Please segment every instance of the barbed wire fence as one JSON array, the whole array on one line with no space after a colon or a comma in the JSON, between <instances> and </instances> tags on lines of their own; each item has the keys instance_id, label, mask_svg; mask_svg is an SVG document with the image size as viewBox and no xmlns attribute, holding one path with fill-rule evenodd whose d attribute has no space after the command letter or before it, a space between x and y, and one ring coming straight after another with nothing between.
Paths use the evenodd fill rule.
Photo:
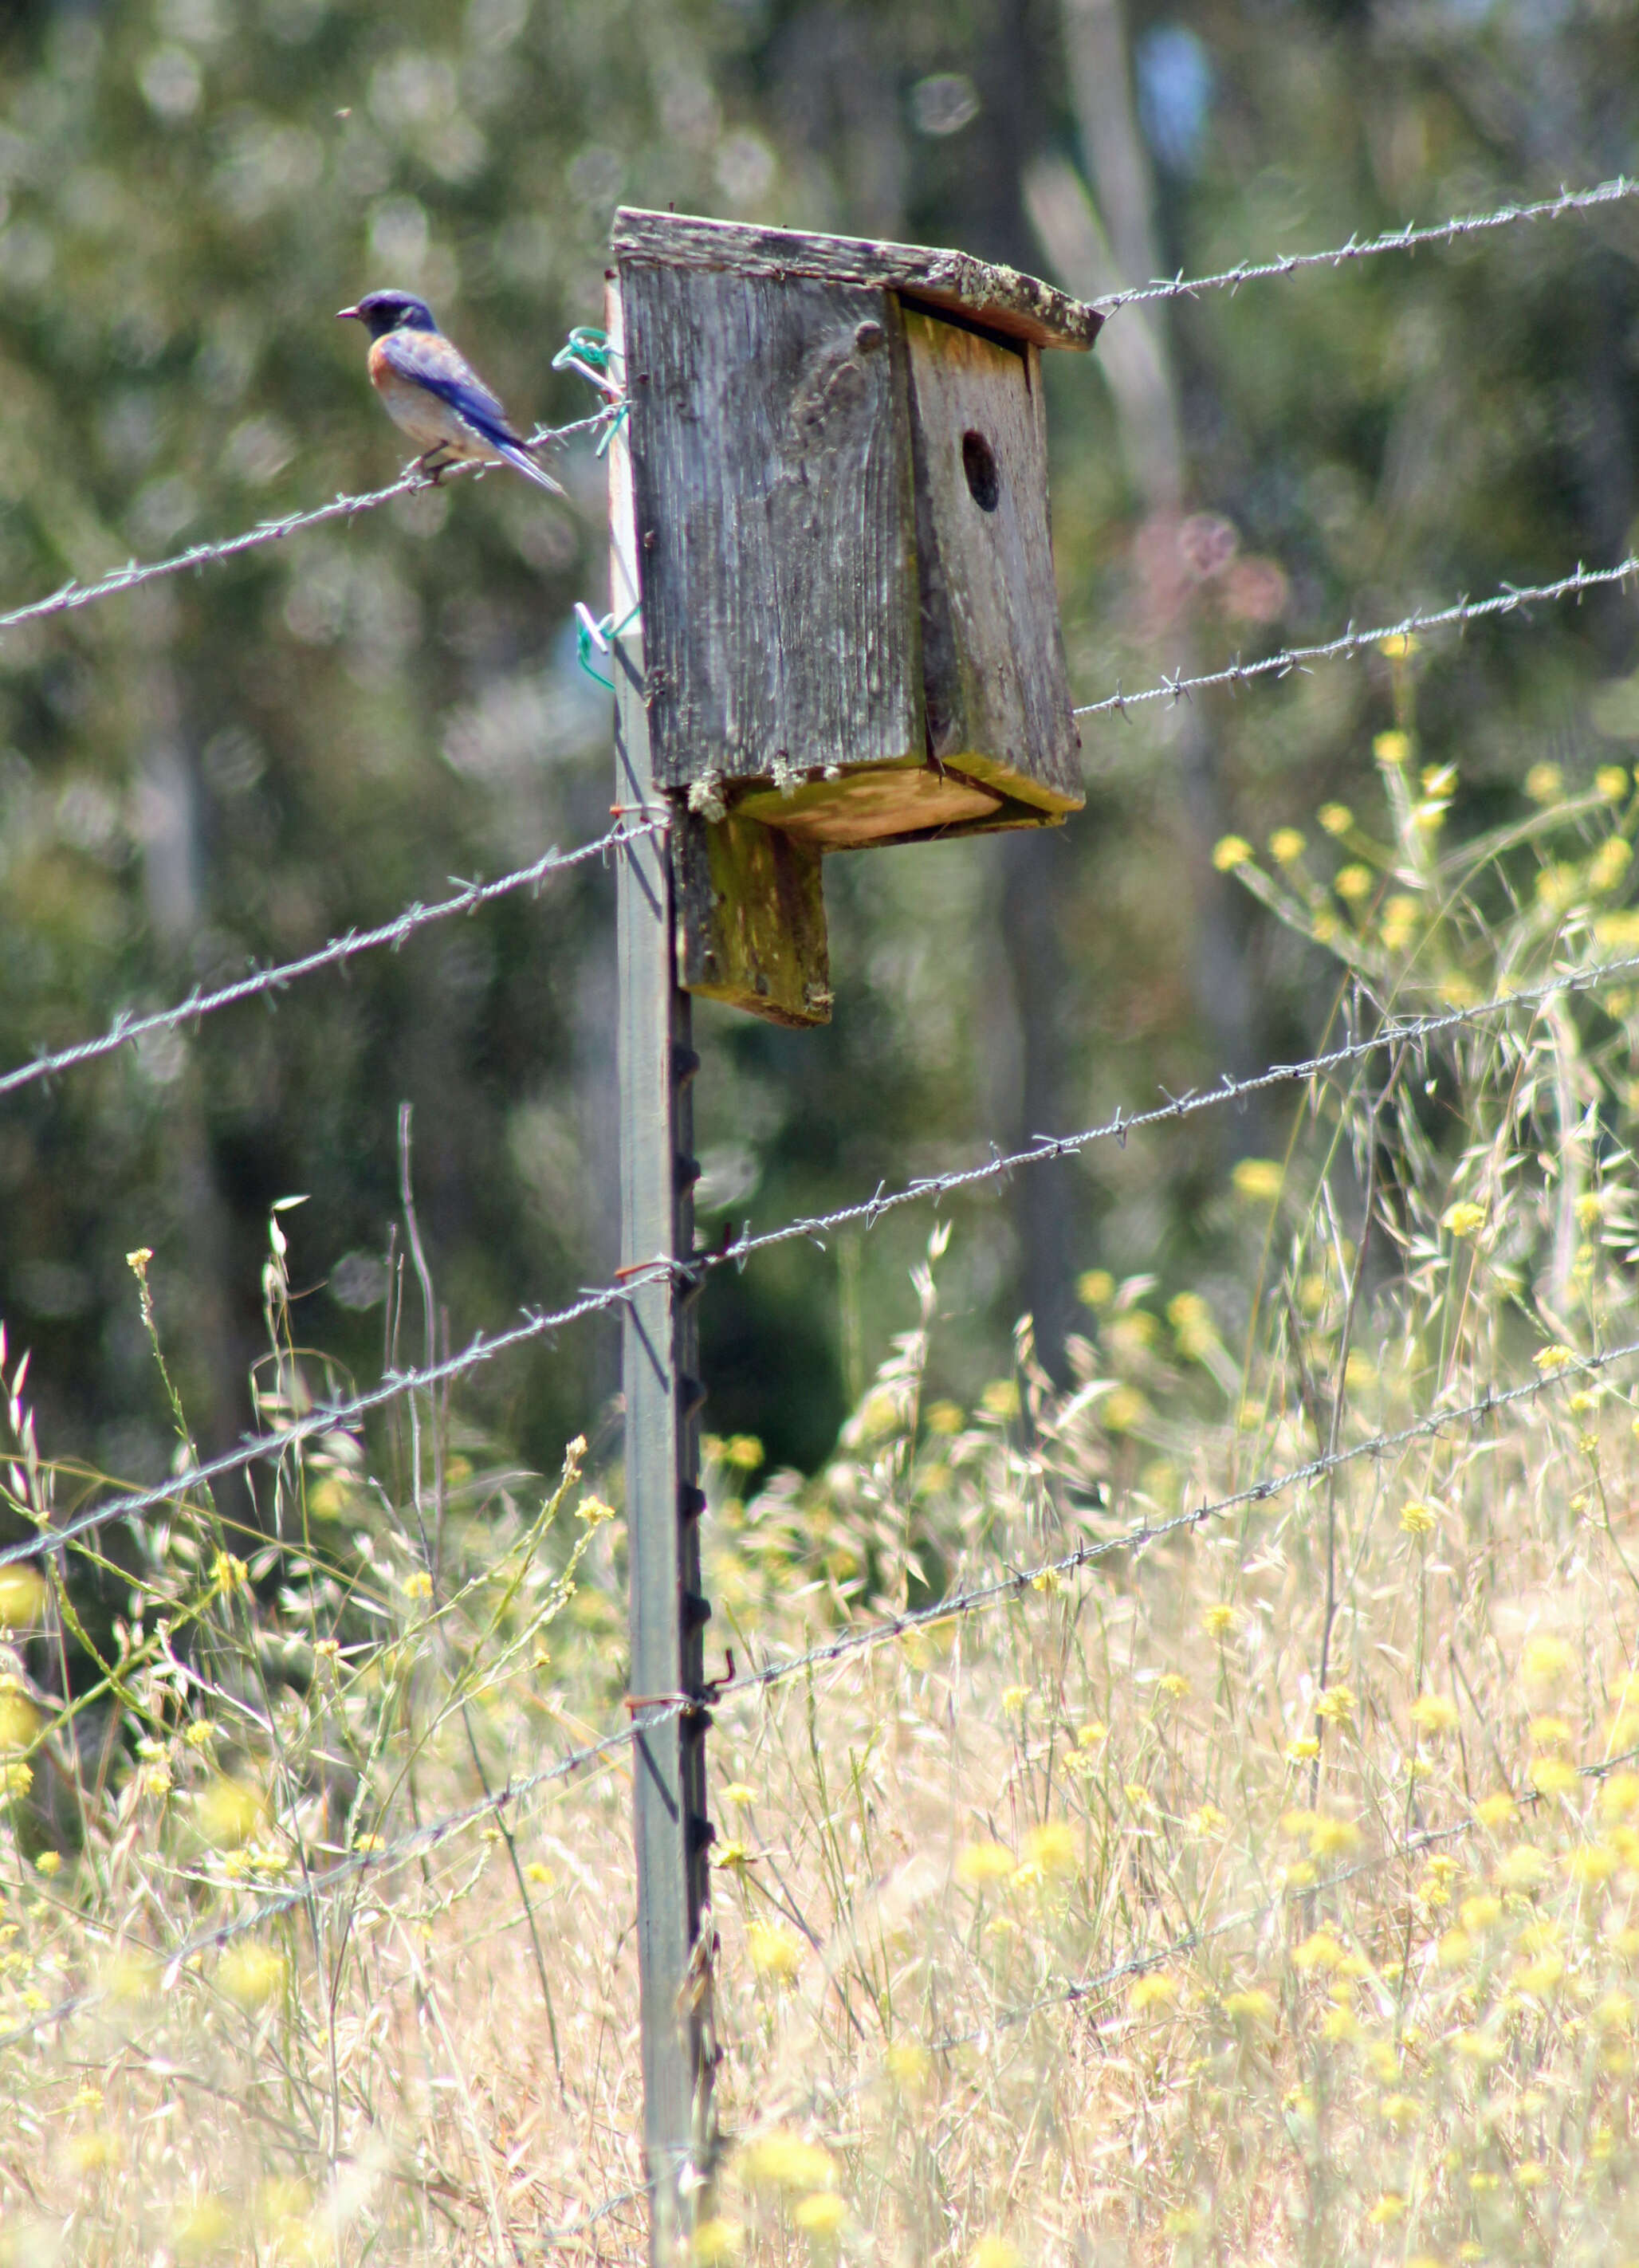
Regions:
<instances>
[{"instance_id":1,"label":"barbed wire fence","mask_svg":"<svg viewBox=\"0 0 1639 2268\"><path fill-rule=\"evenodd\" d=\"M686 1273L692 1284L779 1247L874 1227L901 1210L1008 1181L1015 1173L1282 1087L1312 1085L1389 1050L1423 1049L1466 1029L1498 1024L1639 971L1637 955L1564 968L1546 982L1426 1016L1383 1017L1377 1029L1308 1057L1131 1111L984 1160L753 1233L685 1261L658 1254L554 1310L530 1311L507 1329L476 1334L461 1351L416 1368L387 1370L370 1390L317 1404L215 1458L191 1461L154 1488L114 1493L63 1519L41 1514L36 1533L0 1551L0 1571L60 1550L113 1523L139 1521L224 1478L359 1425L404 1397L445 1387L516 1350L627 1304L639 1285ZM353 1850L298 1884L246 1899L238 1913L158 1951L168 1977L298 1907L432 1853L468 1829L629 1754L634 1741L672 1718L761 1698L783 1686L937 1627L1003 1608L1118 1554L1128 1556L1424 1440L1466 1428L1639 1357L1639 1339L1570 1358L1540 1373L1324 1453L1175 1514L1089 1536L1066 1552L952 1589L930 1605L849 1625L800 1652L757 1662L711 1683L706 1695L645 1696L644 1714L469 1802L383 1842ZM155 1011L121 1012L105 1031L0 1071L0 1098L65 1075L156 1032L181 1030L371 952L397 948L424 927L467 915L585 864L622 857L635 842L665 831L665 814L624 812L603 836L486 882L463 881L446 899L410 904L390 921L334 939L315 951ZM1127 693L1121 689L1076 710L1078 717L1109 715L1362 656L1393 640L1510 617L1639 576L1638 553L1609 568L1577 567L1556 579L1408 614L1396 623L1339 636ZM1639 182L1626 179L1378 237L1119 292L1096 303L1106 312L1472 239L1508 227L1587 212L1639 196ZM343 497L153 563L135 563L1 614L0 633L121 595L159 578L202 570L415 492L425 478L412 469L377 492ZM932 2053L952 2053L1047 2011L1092 2003L1139 1975L1276 1913L1294 1893L1284 1889L1268 1901L1152 1947L930 2044ZM1312 1897L1474 1831L1468 1818L1410 1836L1377 1855L1304 1887ZM0 2036L3 2051L67 2023L108 1997L93 1986L45 2007ZM618 2193L547 2237L562 2243L647 2195L643 2186ZM621 411L613 402L591 417L531 437L540 444L608 430ZM1579 1769L1587 1778L1613 1771L1619 1758Z\"/></svg>"}]
</instances>

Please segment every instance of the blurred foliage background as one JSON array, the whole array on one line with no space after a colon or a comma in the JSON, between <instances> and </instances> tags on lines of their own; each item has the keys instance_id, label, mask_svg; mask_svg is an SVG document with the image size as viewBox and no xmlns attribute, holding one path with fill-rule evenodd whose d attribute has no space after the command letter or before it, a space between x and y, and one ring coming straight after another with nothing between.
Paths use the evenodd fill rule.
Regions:
<instances>
[{"instance_id":1,"label":"blurred foliage background","mask_svg":"<svg viewBox=\"0 0 1639 2268\"><path fill-rule=\"evenodd\" d=\"M550 363L570 325L599 320L607 225L619 202L959 245L1092 293L1587 183L1639 165L1639 16L1616 0L13 0L0 22L0 605L392 477L402 457L336 308L386 283L420 290L521 419L568 420L592 405ZM207 984L602 830L609 801L608 702L576 666L570 607L605 592L602 471L584 445L567 455L568 508L494 474L0 638L0 1057L7 1064ZM160 1325L205 1454L248 1425L268 1204L286 1195L298 1333L370 1375L388 1342L400 1101L413 1105L419 1214L452 1340L607 1275L614 1253L612 879L596 869L465 922L0 1105L0 1314L33 1356L41 1441L136 1482L164 1472L173 1440L123 1256L151 1245ZM1639 206L1116 315L1093 358L1050 358L1056 558L1077 699L1568 569L1618 561L1631 543L1639 407ZM1311 1047L1334 1012L1337 964L1213 867L1212 845L1232 829L1253 843L1330 797L1378 811L1372 738L1397 721L1391 663L1368 660L1088 726L1086 811L1060 832L871 853L829 863L836 1021L803 1036L702 1012L702 1204L764 1226L905 1177ZM1227 1329L1250 1302L1225 1167L1272 1146L1275 1125L1220 1110L1143 1150L1106 1145L965 1209L942 1278L941 1389L965 1397L1003 1366L1021 1309L1056 1376L1084 1270L1204 1289ZM1618 593L1430 643L1414 659L1421 755L1459 772L1446 824L1454 836L1527 813L1526 773L1551 760L1574 788L1639 739L1631 599ZM793 1248L714 1281L702 1314L713 1426L759 1433L774 1461L815 1464L909 1311L904 1272L927 1227L910 1219L822 1251ZM605 1330L481 1372L474 1408L511 1452L546 1469L611 1403L616 1348Z\"/></svg>"}]
</instances>

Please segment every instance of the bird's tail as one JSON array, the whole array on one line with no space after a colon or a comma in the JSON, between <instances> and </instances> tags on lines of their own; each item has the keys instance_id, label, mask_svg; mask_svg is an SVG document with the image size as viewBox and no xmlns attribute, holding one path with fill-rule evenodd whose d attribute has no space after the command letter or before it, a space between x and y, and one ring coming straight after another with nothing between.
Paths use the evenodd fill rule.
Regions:
<instances>
[{"instance_id":1,"label":"bird's tail","mask_svg":"<svg viewBox=\"0 0 1639 2268\"><path fill-rule=\"evenodd\" d=\"M526 446L515 440L490 435L491 443L500 455L521 472L552 494L562 497L567 494L562 485L536 463L527 453Z\"/></svg>"}]
</instances>

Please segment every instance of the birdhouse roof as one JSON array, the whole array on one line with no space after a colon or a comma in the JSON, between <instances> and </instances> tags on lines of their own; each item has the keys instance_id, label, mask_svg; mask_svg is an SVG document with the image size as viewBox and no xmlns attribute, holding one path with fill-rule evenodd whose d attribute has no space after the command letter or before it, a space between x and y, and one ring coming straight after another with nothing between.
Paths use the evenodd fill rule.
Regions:
<instances>
[{"instance_id":1,"label":"birdhouse roof","mask_svg":"<svg viewBox=\"0 0 1639 2268\"><path fill-rule=\"evenodd\" d=\"M623 207L614 217L613 246L616 257L670 266L765 276L784 275L884 288L996 332L1030 341L1042 348L1091 349L1104 319L1097 309L1016 269L984 262L961 251L803 232Z\"/></svg>"}]
</instances>

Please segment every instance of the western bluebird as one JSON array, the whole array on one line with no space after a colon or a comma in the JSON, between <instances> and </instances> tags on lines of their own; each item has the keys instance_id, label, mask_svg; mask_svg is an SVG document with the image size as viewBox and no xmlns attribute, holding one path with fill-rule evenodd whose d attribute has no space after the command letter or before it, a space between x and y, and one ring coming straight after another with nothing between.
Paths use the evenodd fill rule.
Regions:
<instances>
[{"instance_id":1,"label":"western bluebird","mask_svg":"<svg viewBox=\"0 0 1639 2268\"><path fill-rule=\"evenodd\" d=\"M511 429L502 403L439 330L427 303L408 293L385 289L366 294L356 306L338 312L338 318L361 320L372 338L368 360L370 378L393 420L424 447L420 464L436 480L453 462L508 462L553 494L564 495L562 488L531 460L528 445Z\"/></svg>"}]
</instances>

